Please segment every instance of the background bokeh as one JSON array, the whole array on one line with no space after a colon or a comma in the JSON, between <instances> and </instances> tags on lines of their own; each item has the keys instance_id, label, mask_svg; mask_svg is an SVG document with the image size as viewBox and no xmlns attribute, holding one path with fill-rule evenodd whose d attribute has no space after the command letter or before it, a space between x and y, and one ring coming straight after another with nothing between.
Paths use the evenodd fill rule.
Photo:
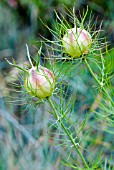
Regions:
<instances>
[{"instance_id":1,"label":"background bokeh","mask_svg":"<svg viewBox=\"0 0 114 170\"><path fill-rule=\"evenodd\" d=\"M100 23L103 21L102 29L104 30L102 34L106 37L109 44L110 53L113 57L114 53L113 45L114 47L114 1L112 0L104 1L106 0L36 0L1 0L0 3L0 170L43 170L44 168L47 170L57 170L61 169L70 170L70 168L64 167L60 162L60 155L64 153L64 149L62 152L61 147L55 147L52 140L48 136L48 120L50 117L47 112L49 106L45 103L38 109L31 106L28 110L26 105L23 105L23 101L21 101L21 92L17 95L12 89L14 88L9 84L12 83L16 88L16 84L18 84L18 80L15 81L12 77L18 78L18 71L6 62L5 57L11 62L13 57L18 64L22 65L23 63L28 64L25 44L28 43L30 51L32 57L36 56L37 52L40 47L39 42L42 36L50 40L53 40L53 35L49 31L43 24L41 20L46 24L52 29L54 29L55 14L54 10L61 13L68 19L66 12L66 8L72 10L75 2L76 12L77 16L79 16L79 9L81 14L85 8L85 11L88 5L89 9L89 13L93 12L93 23L97 21L96 27L99 27ZM77 77L71 80L72 85L75 89L75 83L78 79L79 84L77 86L77 102L75 106L75 109L78 114L85 113L92 105L94 101L94 97L97 93L90 88L93 83L93 79L90 78L90 74L85 73L82 66L80 69L80 75L77 74ZM112 142L112 136L109 134L101 133L94 129L95 136L85 145L89 145L88 149L91 150L94 144L94 149L98 149L97 145L103 146L105 151L106 157L112 149L112 156L114 153L114 146ZM37 141L33 147L33 144L35 139ZM95 141L96 138L97 134L99 140ZM46 53L45 48L42 52ZM17 96L19 101L14 101L17 100ZM43 61L43 55L42 57L42 63ZM21 90L18 87L17 90ZM89 20L89 14L88 17Z\"/></svg>"}]
</instances>

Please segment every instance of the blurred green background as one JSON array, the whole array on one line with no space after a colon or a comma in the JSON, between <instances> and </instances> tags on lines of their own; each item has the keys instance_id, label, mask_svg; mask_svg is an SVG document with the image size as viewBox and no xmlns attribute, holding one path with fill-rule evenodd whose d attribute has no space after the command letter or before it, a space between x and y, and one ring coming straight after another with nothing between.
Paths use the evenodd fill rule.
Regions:
<instances>
[{"instance_id":1,"label":"blurred green background","mask_svg":"<svg viewBox=\"0 0 114 170\"><path fill-rule=\"evenodd\" d=\"M41 35L50 40L54 38L47 28L43 25L40 19L52 29L54 29L53 19L55 21L55 15L54 10L63 14L67 19L66 7L71 11L75 3L77 17L84 9L86 10L88 4L90 14L91 10L94 16L92 22L94 23L97 17L97 23L96 27L98 27L103 19L103 35L107 37L107 41L109 41L109 49L114 46L114 1L110 0L106 1L107 0L1 0L0 3L0 170L60 170L69 170L72 168L64 167L60 162L60 157L65 151L60 148L62 147L55 147L52 140L48 136L48 120L50 117L47 112L48 107L47 103L42 105L39 110L31 106L28 110L23 103L24 101L21 102L21 94L18 95L12 92L13 87L10 86L9 83L18 83L18 81L15 82L11 77L18 77L18 73L16 69L11 67L6 61L5 58L7 58L11 62L13 57L19 65L28 63L27 60L25 44L29 44L31 56L34 57L37 53L40 46L38 42L41 38L40 34ZM94 80L90 79L90 74L85 73L86 68L83 71L83 65L80 69L80 75L73 80L74 82L78 79L79 84L77 86L77 99L76 110L79 115L82 113L84 114L92 105L94 101L94 96L97 96L96 92L89 88L93 85L93 81ZM90 147L87 143L90 152L93 148L93 144L98 149L97 145L100 145L104 147L106 157L111 151L114 155L114 145L111 149L112 136L107 134L102 133L94 129L96 136L101 137L97 141L95 136L89 142L91 143ZM14 99L14 97L18 97L19 103L20 105L13 103ZM114 54L114 48L110 52L113 57ZM36 142L35 146L32 146L36 138ZM46 53L45 48L42 52ZM13 97L13 100L9 97ZM73 85L75 86L75 82Z\"/></svg>"}]
</instances>

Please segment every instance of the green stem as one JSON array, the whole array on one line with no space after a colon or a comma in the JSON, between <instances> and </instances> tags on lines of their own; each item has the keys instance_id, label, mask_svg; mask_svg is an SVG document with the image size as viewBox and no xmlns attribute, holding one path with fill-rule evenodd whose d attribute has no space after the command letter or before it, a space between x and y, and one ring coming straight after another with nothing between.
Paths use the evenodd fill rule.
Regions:
<instances>
[{"instance_id":1,"label":"green stem","mask_svg":"<svg viewBox=\"0 0 114 170\"><path fill-rule=\"evenodd\" d=\"M90 66L85 57L84 59L85 63L87 67L94 79L98 84L104 93L109 99L113 107L114 105L114 103L112 99L109 94L108 94L106 90L98 79L95 75Z\"/></svg>"},{"instance_id":2,"label":"green stem","mask_svg":"<svg viewBox=\"0 0 114 170\"><path fill-rule=\"evenodd\" d=\"M77 146L72 136L72 135L69 134L69 132L63 123L62 121L61 123L61 120L57 113L57 112L54 105L50 99L48 99L49 103L53 110L56 118L61 125L64 131L67 135L74 147L82 160L85 165L86 168L90 168L89 167L83 156Z\"/></svg>"}]
</instances>

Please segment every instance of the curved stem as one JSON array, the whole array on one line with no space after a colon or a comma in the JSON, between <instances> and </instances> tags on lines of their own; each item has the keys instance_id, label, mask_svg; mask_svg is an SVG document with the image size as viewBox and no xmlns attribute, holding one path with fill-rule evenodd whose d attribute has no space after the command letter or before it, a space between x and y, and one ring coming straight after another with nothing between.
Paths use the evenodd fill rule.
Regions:
<instances>
[{"instance_id":1,"label":"curved stem","mask_svg":"<svg viewBox=\"0 0 114 170\"><path fill-rule=\"evenodd\" d=\"M33 69L33 67L34 67L31 60L29 51L28 46L26 43L27 52L27 56L30 63Z\"/></svg>"},{"instance_id":2,"label":"curved stem","mask_svg":"<svg viewBox=\"0 0 114 170\"><path fill-rule=\"evenodd\" d=\"M113 107L114 105L114 103L112 99L106 90L98 79L95 75L90 66L85 57L84 60L84 61L87 67L94 79L98 84L104 93L109 99L112 105Z\"/></svg>"},{"instance_id":3,"label":"curved stem","mask_svg":"<svg viewBox=\"0 0 114 170\"><path fill-rule=\"evenodd\" d=\"M49 103L53 110L56 118L61 125L64 131L70 140L74 147L77 152L82 160L86 168L90 168L89 167L83 156L77 146L72 136L67 129L63 123L58 115L54 105L50 99L48 99Z\"/></svg>"}]
</instances>

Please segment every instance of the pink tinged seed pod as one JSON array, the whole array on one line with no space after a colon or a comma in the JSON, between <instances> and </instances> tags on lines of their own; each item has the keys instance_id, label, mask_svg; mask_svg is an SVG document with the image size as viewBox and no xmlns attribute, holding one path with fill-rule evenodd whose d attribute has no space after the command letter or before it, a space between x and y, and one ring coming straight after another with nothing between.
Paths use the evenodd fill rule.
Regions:
<instances>
[{"instance_id":1,"label":"pink tinged seed pod","mask_svg":"<svg viewBox=\"0 0 114 170\"><path fill-rule=\"evenodd\" d=\"M65 52L71 56L72 57L77 58L84 54L87 54L88 53L90 48L92 44L92 39L90 34L84 29L78 28L76 30L76 26L75 28L69 29L68 28L68 32L63 36L63 40L62 41Z\"/></svg>"},{"instance_id":2,"label":"pink tinged seed pod","mask_svg":"<svg viewBox=\"0 0 114 170\"><path fill-rule=\"evenodd\" d=\"M29 71L29 73L25 78L24 86L26 91L31 95L38 98L43 99L47 97L51 96L54 90L55 84L54 76L52 72L46 68L41 66L38 66L38 70L36 67L32 67Z\"/></svg>"}]
</instances>

